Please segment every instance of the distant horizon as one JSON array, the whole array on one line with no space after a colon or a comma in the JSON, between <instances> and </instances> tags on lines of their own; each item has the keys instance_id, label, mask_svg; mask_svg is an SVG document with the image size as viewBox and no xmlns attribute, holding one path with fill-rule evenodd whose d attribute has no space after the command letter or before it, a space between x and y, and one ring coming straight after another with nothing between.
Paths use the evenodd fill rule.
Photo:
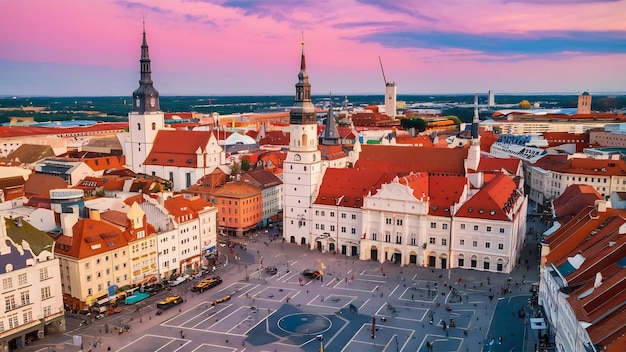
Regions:
<instances>
[{"instance_id":1,"label":"distant horizon","mask_svg":"<svg viewBox=\"0 0 626 352\"><path fill-rule=\"evenodd\" d=\"M260 0L250 1L201 0L105 0L85 1L63 0L23 0L3 2L0 27L0 68L0 95L12 96L127 96L139 86L141 48L144 28L149 49L153 86L164 96L278 96L294 94L302 51L306 56L306 67L313 93L345 95L384 95L386 82L395 81L399 95L461 95L492 90L498 94L575 94L579 92L622 92L626 75L626 1L604 0L425 0L416 6L414 0L311 0L289 1Z\"/></svg>"},{"instance_id":2,"label":"distant horizon","mask_svg":"<svg viewBox=\"0 0 626 352\"><path fill-rule=\"evenodd\" d=\"M6 94L0 94L1 99L7 98L11 99L16 98L69 98L71 97L86 98L92 97L101 98L109 97L114 98L123 98L132 97L132 92L125 95L28 95L20 94L16 95ZM257 94L212 94L208 95L198 94L175 94L171 95L160 94L160 98L183 97L251 97L290 97L295 96L290 94L269 94L265 95ZM499 95L506 96L519 96L523 95L534 96L577 96L585 92L528 92L510 93L512 92L498 93L494 92L495 98ZM404 94L397 94L397 97L410 96L471 96L478 94L479 96L488 95L488 92L476 92L474 93L426 93ZM384 93L332 93L333 98L340 98L346 96L384 96ZM626 95L626 91L618 91L590 92L584 91L593 96L615 95L618 96ZM322 94L312 94L312 97L320 97L324 98L329 96Z\"/></svg>"}]
</instances>

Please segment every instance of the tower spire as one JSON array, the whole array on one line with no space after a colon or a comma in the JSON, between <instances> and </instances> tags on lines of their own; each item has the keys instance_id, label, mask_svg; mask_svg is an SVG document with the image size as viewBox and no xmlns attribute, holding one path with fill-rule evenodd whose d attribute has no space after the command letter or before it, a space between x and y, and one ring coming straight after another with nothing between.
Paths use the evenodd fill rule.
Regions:
<instances>
[{"instance_id":1,"label":"tower spire","mask_svg":"<svg viewBox=\"0 0 626 352\"><path fill-rule=\"evenodd\" d=\"M332 99L332 93L329 93L329 104L327 118L326 120L324 134L322 140L322 145L337 145L339 140L339 135L338 131L336 127L334 114L333 110Z\"/></svg>"},{"instance_id":2,"label":"tower spire","mask_svg":"<svg viewBox=\"0 0 626 352\"><path fill-rule=\"evenodd\" d=\"M154 88L152 79L151 78L151 61L149 55L149 50L146 37L145 24L145 19L142 23L142 39L140 65L140 75L139 86L133 93L133 112L143 113L148 112L155 112L160 111L159 96L158 91Z\"/></svg>"},{"instance_id":3,"label":"tower spire","mask_svg":"<svg viewBox=\"0 0 626 352\"><path fill-rule=\"evenodd\" d=\"M478 127L479 123L478 104L478 94L475 94L474 101L474 114L472 122L471 133L471 138L473 139L477 139L479 138Z\"/></svg>"},{"instance_id":4,"label":"tower spire","mask_svg":"<svg viewBox=\"0 0 626 352\"><path fill-rule=\"evenodd\" d=\"M304 46L304 39L300 42L302 47L300 69L298 75L298 82L296 85L296 90L295 103L290 112L290 124L316 124L315 108L311 101L311 87L306 69Z\"/></svg>"}]
</instances>

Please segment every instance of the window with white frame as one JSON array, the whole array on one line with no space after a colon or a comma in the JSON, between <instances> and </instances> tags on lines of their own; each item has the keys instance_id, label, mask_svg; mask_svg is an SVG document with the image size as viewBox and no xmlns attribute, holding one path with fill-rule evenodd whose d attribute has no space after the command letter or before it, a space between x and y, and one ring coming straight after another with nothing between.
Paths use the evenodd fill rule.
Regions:
<instances>
[{"instance_id":1,"label":"window with white frame","mask_svg":"<svg viewBox=\"0 0 626 352\"><path fill-rule=\"evenodd\" d=\"M474 225L473 227L474 231L478 231L478 225Z\"/></svg>"},{"instance_id":2,"label":"window with white frame","mask_svg":"<svg viewBox=\"0 0 626 352\"><path fill-rule=\"evenodd\" d=\"M391 225L392 224L392 220L391 218L387 218L386 217L385 222L387 225Z\"/></svg>"},{"instance_id":3,"label":"window with white frame","mask_svg":"<svg viewBox=\"0 0 626 352\"><path fill-rule=\"evenodd\" d=\"M385 242L391 242L391 235L388 233L386 233L385 236Z\"/></svg>"},{"instance_id":4,"label":"window with white frame","mask_svg":"<svg viewBox=\"0 0 626 352\"><path fill-rule=\"evenodd\" d=\"M396 221L396 225L398 226L402 226L403 224L403 220L401 219L397 219Z\"/></svg>"},{"instance_id":5,"label":"window with white frame","mask_svg":"<svg viewBox=\"0 0 626 352\"><path fill-rule=\"evenodd\" d=\"M460 239L459 242L460 245L464 245L464 239Z\"/></svg>"},{"instance_id":6,"label":"window with white frame","mask_svg":"<svg viewBox=\"0 0 626 352\"><path fill-rule=\"evenodd\" d=\"M443 238L441 241L441 245L446 246L447 244L447 239Z\"/></svg>"},{"instance_id":7,"label":"window with white frame","mask_svg":"<svg viewBox=\"0 0 626 352\"><path fill-rule=\"evenodd\" d=\"M429 239L429 243L431 244L435 244L436 242L436 238L434 237L430 237Z\"/></svg>"},{"instance_id":8,"label":"window with white frame","mask_svg":"<svg viewBox=\"0 0 626 352\"><path fill-rule=\"evenodd\" d=\"M15 316L13 316L9 317L8 322L9 320L9 329L13 329L18 327L19 325L18 319L16 314Z\"/></svg>"},{"instance_id":9,"label":"window with white frame","mask_svg":"<svg viewBox=\"0 0 626 352\"><path fill-rule=\"evenodd\" d=\"M431 222L430 224L430 228L435 229L437 228L436 223L437 222Z\"/></svg>"},{"instance_id":10,"label":"window with white frame","mask_svg":"<svg viewBox=\"0 0 626 352\"><path fill-rule=\"evenodd\" d=\"M6 278L4 278L2 279L3 285L3 289L6 290L11 289L12 287L12 278L10 277Z\"/></svg>"},{"instance_id":11,"label":"window with white frame","mask_svg":"<svg viewBox=\"0 0 626 352\"><path fill-rule=\"evenodd\" d=\"M41 288L41 292L42 300L44 300L48 299L52 297L51 292L51 290L49 286L48 286Z\"/></svg>"},{"instance_id":12,"label":"window with white frame","mask_svg":"<svg viewBox=\"0 0 626 352\"><path fill-rule=\"evenodd\" d=\"M7 295L9 296L5 296L5 311L8 311L6 312L13 310L17 308L14 295Z\"/></svg>"},{"instance_id":13,"label":"window with white frame","mask_svg":"<svg viewBox=\"0 0 626 352\"><path fill-rule=\"evenodd\" d=\"M21 293L20 291L21 305L24 306L30 304L30 300L29 293L28 291L22 291Z\"/></svg>"},{"instance_id":14,"label":"window with white frame","mask_svg":"<svg viewBox=\"0 0 626 352\"><path fill-rule=\"evenodd\" d=\"M22 273L18 275L18 285L21 286L26 285L27 283L27 275L26 273Z\"/></svg>"},{"instance_id":15,"label":"window with white frame","mask_svg":"<svg viewBox=\"0 0 626 352\"><path fill-rule=\"evenodd\" d=\"M501 250L505 249L504 248L504 245L501 243L498 244L498 249Z\"/></svg>"},{"instance_id":16,"label":"window with white frame","mask_svg":"<svg viewBox=\"0 0 626 352\"><path fill-rule=\"evenodd\" d=\"M473 240L475 241L472 241L472 245L473 247L477 247L477 241Z\"/></svg>"},{"instance_id":17,"label":"window with white frame","mask_svg":"<svg viewBox=\"0 0 626 352\"><path fill-rule=\"evenodd\" d=\"M442 225L442 229L445 230L447 230L448 226L448 224L444 223Z\"/></svg>"},{"instance_id":18,"label":"window with white frame","mask_svg":"<svg viewBox=\"0 0 626 352\"><path fill-rule=\"evenodd\" d=\"M491 228L492 230L491 226L487 226L486 229L487 232L491 232Z\"/></svg>"}]
</instances>

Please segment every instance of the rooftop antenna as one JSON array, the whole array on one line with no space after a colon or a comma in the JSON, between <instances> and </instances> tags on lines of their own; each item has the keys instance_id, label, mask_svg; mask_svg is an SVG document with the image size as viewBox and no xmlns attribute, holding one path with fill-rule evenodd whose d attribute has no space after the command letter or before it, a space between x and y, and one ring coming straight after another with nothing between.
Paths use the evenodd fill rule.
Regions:
<instances>
[{"instance_id":1,"label":"rooftop antenna","mask_svg":"<svg viewBox=\"0 0 626 352\"><path fill-rule=\"evenodd\" d=\"M387 81L385 76L383 64L380 56L379 55L379 60L380 64L383 77L385 85L387 85Z\"/></svg>"}]
</instances>

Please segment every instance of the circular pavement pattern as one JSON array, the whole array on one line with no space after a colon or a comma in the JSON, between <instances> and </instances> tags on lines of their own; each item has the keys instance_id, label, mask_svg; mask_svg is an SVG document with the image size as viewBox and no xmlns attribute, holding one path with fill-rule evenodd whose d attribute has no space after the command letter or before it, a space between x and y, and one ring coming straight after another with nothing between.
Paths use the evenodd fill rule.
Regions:
<instances>
[{"instance_id":1,"label":"circular pavement pattern","mask_svg":"<svg viewBox=\"0 0 626 352\"><path fill-rule=\"evenodd\" d=\"M298 313L284 316L278 320L277 324L280 329L288 333L309 335L322 333L330 329L332 322L327 318L321 315L315 314Z\"/></svg>"}]
</instances>

